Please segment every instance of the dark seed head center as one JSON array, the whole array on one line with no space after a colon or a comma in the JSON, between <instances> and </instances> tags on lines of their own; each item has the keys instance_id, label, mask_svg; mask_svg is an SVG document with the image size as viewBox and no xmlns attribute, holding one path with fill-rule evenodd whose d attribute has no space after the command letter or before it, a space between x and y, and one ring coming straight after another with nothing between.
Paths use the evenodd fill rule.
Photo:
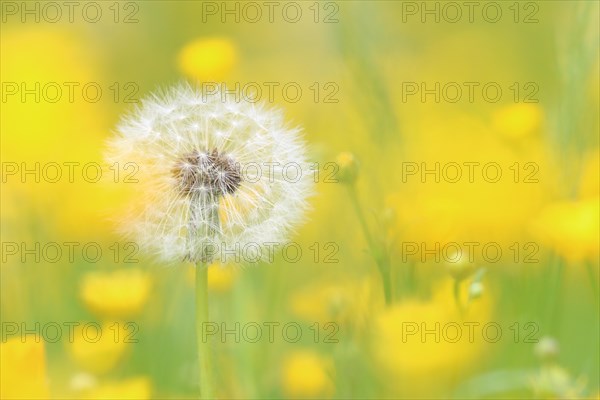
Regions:
<instances>
[{"instance_id":1,"label":"dark seed head center","mask_svg":"<svg viewBox=\"0 0 600 400\"><path fill-rule=\"evenodd\" d=\"M239 187L242 181L240 166L235 160L223 152L219 153L217 149L204 152L196 151L185 154L177 161L172 171L173 175L177 181L177 186L181 193L188 195L203 193L209 193L215 196L234 193Z\"/></svg>"}]
</instances>

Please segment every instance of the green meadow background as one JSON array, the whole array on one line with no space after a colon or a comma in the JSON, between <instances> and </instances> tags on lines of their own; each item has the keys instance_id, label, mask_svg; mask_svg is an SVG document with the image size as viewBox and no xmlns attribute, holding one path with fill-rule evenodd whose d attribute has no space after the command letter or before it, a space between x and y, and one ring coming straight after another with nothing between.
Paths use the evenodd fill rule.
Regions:
<instances>
[{"instance_id":1,"label":"green meadow background","mask_svg":"<svg viewBox=\"0 0 600 400\"><path fill-rule=\"evenodd\" d=\"M321 169L308 219L291 238L303 251L296 263L277 253L273 263L209 266L210 319L235 333L213 335L216 392L219 398L599 398L599 375L599 7L596 1L519 1L477 2L471 18L463 3L376 1L277 1L270 21L265 2L123 1L77 2L70 19L68 6L58 1L61 17L45 2L2 2L0 76L1 80L2 227L0 385L2 398L176 399L198 397L193 265L164 266L138 252L114 232L120 209L126 202L123 183L103 161L104 148L121 116L152 91L181 81L225 83L230 89L253 82L262 89L262 99L284 110L289 124L302 126L311 159ZM448 261L447 243L479 243L473 260ZM62 166L63 177L56 183L21 170L37 168L52 162ZM103 165L101 181L88 183L81 173L87 162ZM480 251L487 242L504 250L499 260L491 263ZM492 183L481 172L485 163L496 163L503 177ZM96 262L80 250L90 243L104 251ZM290 85L303 90L297 101L281 89ZM57 243L63 255L53 262L49 243ZM462 166L463 177L454 183L450 166ZM261 340L248 340L257 324L263 328ZM479 163L471 182L464 163ZM64 163L78 163L71 183ZM440 177L420 173L440 163ZM70 260L65 243L78 243ZM275 323L273 341L264 323ZM223 7L241 12L221 16ZM385 298L383 281L389 282L389 300ZM496 86L503 90L497 101L492 92ZM254 23L256 4L263 14ZM265 82L275 86L272 100ZM488 98L481 88L492 83ZM474 88L472 102L465 81ZM463 96L454 103L456 86ZM494 9L503 12L495 23ZM461 18L453 14L459 3Z\"/></svg>"}]
</instances>

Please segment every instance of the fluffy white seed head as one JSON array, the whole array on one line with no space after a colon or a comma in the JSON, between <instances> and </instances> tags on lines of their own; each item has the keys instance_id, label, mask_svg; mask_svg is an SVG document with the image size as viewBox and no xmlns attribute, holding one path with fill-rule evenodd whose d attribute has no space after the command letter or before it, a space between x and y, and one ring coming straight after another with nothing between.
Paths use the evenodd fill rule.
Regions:
<instances>
[{"instance_id":1,"label":"fluffy white seed head","mask_svg":"<svg viewBox=\"0 0 600 400\"><path fill-rule=\"evenodd\" d=\"M306 200L312 189L312 176L309 172L305 145L298 129L287 126L281 112L259 104L239 101L222 93L207 93L189 85L182 84L143 100L139 107L119 123L117 136L110 141L107 158L110 163L134 163L138 168L134 200L127 218L122 221L121 228L128 238L137 242L142 249L157 256L161 261L168 262L184 260L223 261L265 258L276 245L286 242L291 229L301 221L307 208Z\"/></svg>"}]
</instances>

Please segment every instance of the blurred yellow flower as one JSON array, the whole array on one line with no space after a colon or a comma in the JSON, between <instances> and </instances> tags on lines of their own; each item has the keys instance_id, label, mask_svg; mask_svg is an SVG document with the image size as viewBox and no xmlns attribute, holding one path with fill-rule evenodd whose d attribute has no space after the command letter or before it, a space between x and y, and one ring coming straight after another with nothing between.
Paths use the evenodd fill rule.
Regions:
<instances>
[{"instance_id":1,"label":"blurred yellow flower","mask_svg":"<svg viewBox=\"0 0 600 400\"><path fill-rule=\"evenodd\" d=\"M319 398L330 397L334 392L334 385L331 378L332 368L331 360L327 359L312 351L295 351L287 356L283 363L282 374L282 386L284 394L291 398Z\"/></svg>"},{"instance_id":2,"label":"blurred yellow flower","mask_svg":"<svg viewBox=\"0 0 600 400\"><path fill-rule=\"evenodd\" d=\"M150 379L146 377L135 377L120 381L103 383L86 392L85 398L97 400L104 399L110 400L115 399L134 399L139 400L150 399L152 395L152 387Z\"/></svg>"},{"instance_id":3,"label":"blurred yellow flower","mask_svg":"<svg viewBox=\"0 0 600 400\"><path fill-rule=\"evenodd\" d=\"M238 275L238 271L234 269L232 265L224 265L220 263L213 263L208 266L208 287L210 291L221 293L228 292L233 287ZM195 285L195 277L196 267L191 265L188 269L187 280L190 285Z\"/></svg>"},{"instance_id":4,"label":"blurred yellow flower","mask_svg":"<svg viewBox=\"0 0 600 400\"><path fill-rule=\"evenodd\" d=\"M49 393L47 381L44 342L36 343L32 337L24 342L19 337L9 339L5 342L0 343L0 398L5 399L44 399L49 398Z\"/></svg>"},{"instance_id":5,"label":"blurred yellow flower","mask_svg":"<svg viewBox=\"0 0 600 400\"><path fill-rule=\"evenodd\" d=\"M356 158L352 153L348 152L344 152L339 154L336 158L336 162L339 168L338 177L337 175L338 180L342 183L347 183L351 184L355 182L358 176L359 170L359 166L358 162Z\"/></svg>"},{"instance_id":6,"label":"blurred yellow flower","mask_svg":"<svg viewBox=\"0 0 600 400\"><path fill-rule=\"evenodd\" d=\"M376 300L379 293L378 283L369 278L362 279L364 280L332 283L328 282L320 282L295 292L290 299L290 307L292 313L308 322L317 322L321 323L334 322L345 324L351 323L359 326L364 325L369 315L383 303L378 304Z\"/></svg>"},{"instance_id":7,"label":"blurred yellow flower","mask_svg":"<svg viewBox=\"0 0 600 400\"><path fill-rule=\"evenodd\" d=\"M82 368L91 373L98 374L103 374L109 371L115 367L123 357L128 347L131 331L122 322L110 322L99 324L82 322L73 329L73 335L67 344L69 352L77 364Z\"/></svg>"},{"instance_id":8,"label":"blurred yellow flower","mask_svg":"<svg viewBox=\"0 0 600 400\"><path fill-rule=\"evenodd\" d=\"M515 103L503 107L496 110L492 117L492 126L497 132L509 138L516 139L526 137L535 133L540 129L543 118L543 113L541 107L534 103Z\"/></svg>"},{"instance_id":9,"label":"blurred yellow flower","mask_svg":"<svg viewBox=\"0 0 600 400\"><path fill-rule=\"evenodd\" d=\"M234 283L237 274L231 266L225 266L218 264L213 264L209 266L208 273L208 285L209 289L218 292L225 292L230 290Z\"/></svg>"},{"instance_id":10,"label":"blurred yellow flower","mask_svg":"<svg viewBox=\"0 0 600 400\"><path fill-rule=\"evenodd\" d=\"M202 81L218 82L224 80L235 66L237 59L237 54L235 46L233 42L226 38L199 38L188 43L181 50L178 56L178 66L185 76Z\"/></svg>"},{"instance_id":11,"label":"blurred yellow flower","mask_svg":"<svg viewBox=\"0 0 600 400\"><path fill-rule=\"evenodd\" d=\"M108 130L107 104L112 98L110 86L96 66L102 64L94 61L99 49L86 45L79 37L63 27L40 24L22 24L22 27L13 26L3 31L0 39L3 56L0 61L3 82L9 84L11 90L4 93L0 126L3 133L1 151L3 161L16 163L19 169L16 175L8 175L2 198L2 219L6 218L9 211L16 214L7 216L21 221L35 212L43 213L46 223L62 233L77 234L80 239L110 232L111 228L102 212L110 196L101 182L91 183L85 180L94 181L100 166L99 161L105 135ZM97 102L91 101L98 87L102 96ZM22 180L23 170L35 171ZM12 200L17 206L4 208ZM60 180L53 181L60 172ZM4 200L6 192L11 200Z\"/></svg>"},{"instance_id":12,"label":"blurred yellow flower","mask_svg":"<svg viewBox=\"0 0 600 400\"><path fill-rule=\"evenodd\" d=\"M540 242L553 248L556 252L567 260L574 262L586 259L598 261L600 242L600 198L596 197L583 200L559 202L550 205L544 208L532 225L533 232Z\"/></svg>"},{"instance_id":13,"label":"blurred yellow flower","mask_svg":"<svg viewBox=\"0 0 600 400\"><path fill-rule=\"evenodd\" d=\"M152 285L151 279L148 273L138 268L129 268L112 271L95 271L86 273L84 276L80 286L80 297L89 310L101 316L108 317L125 318L139 313L146 303L148 299Z\"/></svg>"},{"instance_id":14,"label":"blurred yellow flower","mask_svg":"<svg viewBox=\"0 0 600 400\"><path fill-rule=\"evenodd\" d=\"M600 151L596 149L587 154L584 158L584 161L581 173L581 177L579 191L579 198L592 198L600 196Z\"/></svg>"},{"instance_id":15,"label":"blurred yellow flower","mask_svg":"<svg viewBox=\"0 0 600 400\"><path fill-rule=\"evenodd\" d=\"M400 189L386 197L386 205L395 211L397 240L425 243L424 248L433 249L438 242L442 248L446 242L476 242L482 244L493 242L508 246L518 240L528 240L527 231L530 218L546 202L546 198L554 183L543 179L541 171L549 177L553 172L544 149L538 145L528 146L518 152L495 136L485 124L473 117L459 116L449 117L442 122L434 119L422 122L419 131L421 135L410 139L405 146L410 158L397 162L388 175ZM401 242L396 248L402 249Z\"/></svg>"},{"instance_id":16,"label":"blurred yellow flower","mask_svg":"<svg viewBox=\"0 0 600 400\"><path fill-rule=\"evenodd\" d=\"M375 360L389 378L402 376L411 380L411 388L418 391L430 385L433 376L441 386L443 381L476 366L476 362L484 357L485 341L482 337L482 327L491 320L491 299L486 295L469 303L462 315L453 298L453 279L447 279L437 288L429 301L408 300L385 310L376 317L372 339ZM462 300L467 299L468 285L462 285Z\"/></svg>"}]
</instances>

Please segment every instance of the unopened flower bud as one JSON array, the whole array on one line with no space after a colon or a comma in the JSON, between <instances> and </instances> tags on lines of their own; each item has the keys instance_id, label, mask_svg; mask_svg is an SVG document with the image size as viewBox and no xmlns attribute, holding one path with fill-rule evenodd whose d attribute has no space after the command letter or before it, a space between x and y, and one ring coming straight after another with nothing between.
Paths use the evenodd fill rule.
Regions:
<instances>
[{"instance_id":1,"label":"unopened flower bud","mask_svg":"<svg viewBox=\"0 0 600 400\"><path fill-rule=\"evenodd\" d=\"M393 226L395 221L396 221L396 214L395 210L389 207L385 207L380 214L380 218L381 224L383 228L389 228Z\"/></svg>"},{"instance_id":2,"label":"unopened flower bud","mask_svg":"<svg viewBox=\"0 0 600 400\"><path fill-rule=\"evenodd\" d=\"M475 269L475 265L469 261L464 255L458 255L458 253L455 257L451 257L447 265L447 269L451 276L458 281L462 281L473 273Z\"/></svg>"},{"instance_id":3,"label":"unopened flower bud","mask_svg":"<svg viewBox=\"0 0 600 400\"><path fill-rule=\"evenodd\" d=\"M353 153L347 152L342 152L337 156L336 161L339 167L338 175L337 175L339 183L352 184L356 181L359 171L359 166L358 162L356 158Z\"/></svg>"},{"instance_id":4,"label":"unopened flower bud","mask_svg":"<svg viewBox=\"0 0 600 400\"><path fill-rule=\"evenodd\" d=\"M480 298L484 291L484 285L480 282L474 282L470 284L469 289L469 298L471 299L475 299Z\"/></svg>"},{"instance_id":5,"label":"unopened flower bud","mask_svg":"<svg viewBox=\"0 0 600 400\"><path fill-rule=\"evenodd\" d=\"M559 351L559 346L557 341L553 338L548 336L543 336L535 346L534 353L543 361L551 361L555 360L558 355Z\"/></svg>"}]
</instances>

